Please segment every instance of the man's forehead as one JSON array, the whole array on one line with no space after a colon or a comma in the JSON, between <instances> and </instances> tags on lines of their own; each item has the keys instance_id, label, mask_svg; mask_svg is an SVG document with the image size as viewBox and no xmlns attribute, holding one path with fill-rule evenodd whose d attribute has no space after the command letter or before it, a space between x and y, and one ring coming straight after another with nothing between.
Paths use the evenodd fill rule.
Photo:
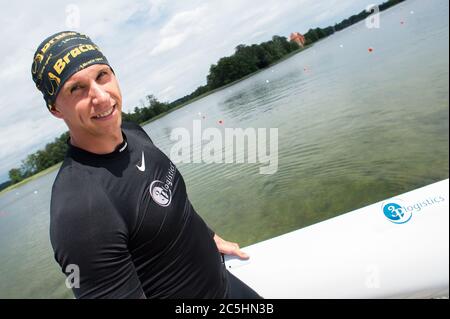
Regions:
<instances>
[{"instance_id":1,"label":"man's forehead","mask_svg":"<svg viewBox=\"0 0 450 319\"><path fill-rule=\"evenodd\" d=\"M98 72L104 70L108 70L111 68L107 65L99 64L94 64L73 74L66 82L65 84L71 84L90 77L96 77Z\"/></svg>"}]
</instances>

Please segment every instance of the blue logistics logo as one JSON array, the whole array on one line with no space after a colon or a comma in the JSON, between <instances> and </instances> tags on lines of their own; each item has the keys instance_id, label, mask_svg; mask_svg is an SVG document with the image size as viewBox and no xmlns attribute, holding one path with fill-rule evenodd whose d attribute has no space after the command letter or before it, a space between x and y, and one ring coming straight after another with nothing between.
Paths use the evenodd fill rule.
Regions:
<instances>
[{"instance_id":1,"label":"blue logistics logo","mask_svg":"<svg viewBox=\"0 0 450 319\"><path fill-rule=\"evenodd\" d=\"M390 202L383 205L383 212L386 217L392 222L398 224L402 224L407 222L411 219L412 215L412 211L408 211L399 204L400 200L396 200L396 202Z\"/></svg>"},{"instance_id":2,"label":"blue logistics logo","mask_svg":"<svg viewBox=\"0 0 450 319\"><path fill-rule=\"evenodd\" d=\"M383 203L382 208L384 214L387 219L392 222L396 224L403 224L407 222L411 219L413 214L422 211L426 207L436 204L445 200L443 196L436 196L438 197L429 198L415 203L411 205L405 204L402 200L398 199L391 199L389 202Z\"/></svg>"}]
</instances>

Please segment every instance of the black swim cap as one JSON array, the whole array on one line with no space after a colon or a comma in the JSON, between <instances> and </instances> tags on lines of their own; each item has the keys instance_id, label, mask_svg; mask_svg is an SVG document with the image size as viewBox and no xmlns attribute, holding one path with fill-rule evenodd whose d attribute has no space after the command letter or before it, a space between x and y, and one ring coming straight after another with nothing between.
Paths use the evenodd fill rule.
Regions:
<instances>
[{"instance_id":1,"label":"black swim cap","mask_svg":"<svg viewBox=\"0 0 450 319\"><path fill-rule=\"evenodd\" d=\"M32 78L35 83L37 88L41 91L48 108L50 110L55 101L60 89L67 80L75 73L85 68L94 64L109 64L106 58L100 51L98 47L85 35L72 31L64 31L55 34L49 37L42 42L37 49L34 55L32 67Z\"/></svg>"}]
</instances>

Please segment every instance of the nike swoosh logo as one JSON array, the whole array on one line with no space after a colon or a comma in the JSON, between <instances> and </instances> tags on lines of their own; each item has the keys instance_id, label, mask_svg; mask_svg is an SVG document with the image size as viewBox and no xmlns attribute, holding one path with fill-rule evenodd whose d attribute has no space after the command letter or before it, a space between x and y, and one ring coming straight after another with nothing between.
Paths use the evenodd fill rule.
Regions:
<instances>
[{"instance_id":1,"label":"nike swoosh logo","mask_svg":"<svg viewBox=\"0 0 450 319\"><path fill-rule=\"evenodd\" d=\"M145 170L145 162L144 153L142 150L142 158L141 165L136 165L136 166L138 169L139 170L142 172L146 171Z\"/></svg>"}]
</instances>

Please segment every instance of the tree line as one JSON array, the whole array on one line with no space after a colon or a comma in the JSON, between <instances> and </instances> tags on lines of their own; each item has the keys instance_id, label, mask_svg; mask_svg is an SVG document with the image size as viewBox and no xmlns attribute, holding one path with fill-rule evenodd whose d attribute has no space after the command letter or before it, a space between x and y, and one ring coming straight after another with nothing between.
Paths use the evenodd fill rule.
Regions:
<instances>
[{"instance_id":1,"label":"tree line","mask_svg":"<svg viewBox=\"0 0 450 319\"><path fill-rule=\"evenodd\" d=\"M222 87L269 66L289 55L302 50L297 43L288 41L286 37L275 35L271 40L258 44L247 45L241 44L236 47L233 55L220 58L217 63L210 66L205 85L199 87L191 93L170 103L158 101L154 95L146 95L145 104L134 108L133 112L122 114L124 121L132 121L139 124L149 120L174 108L190 101L204 94ZM62 161L68 148L67 141L69 137L69 132L65 132L52 142L47 144L45 148L27 156L19 168L14 168L9 171L9 181L0 184L0 190L8 186L19 182ZM317 41L358 22L363 20L373 13L364 10L332 26L321 28L310 29L305 34L305 48ZM390 0L378 6L379 10L382 11L405 0Z\"/></svg>"}]
</instances>

